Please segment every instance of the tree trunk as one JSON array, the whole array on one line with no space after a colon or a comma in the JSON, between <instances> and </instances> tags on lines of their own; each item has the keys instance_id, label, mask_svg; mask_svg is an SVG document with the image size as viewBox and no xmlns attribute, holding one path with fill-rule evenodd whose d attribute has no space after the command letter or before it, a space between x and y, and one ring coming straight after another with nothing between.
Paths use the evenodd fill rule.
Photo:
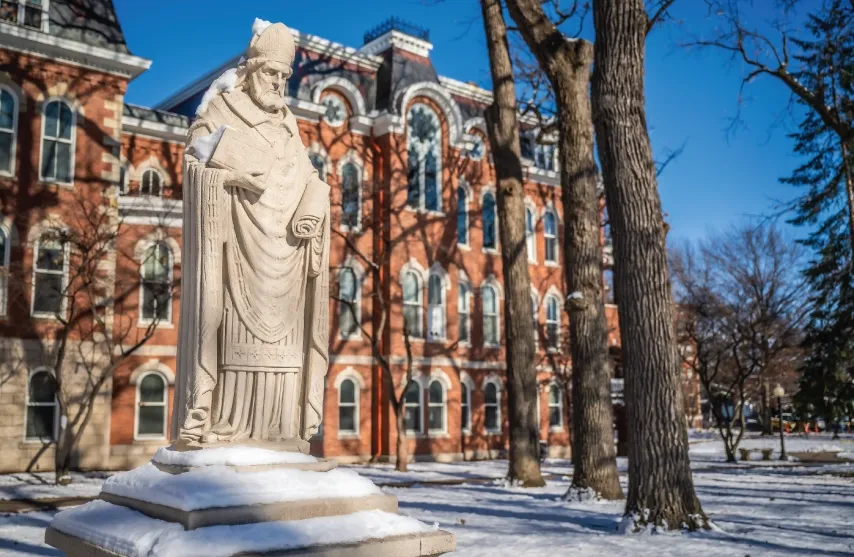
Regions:
<instances>
[{"instance_id":1,"label":"tree trunk","mask_svg":"<svg viewBox=\"0 0 854 557\"><path fill-rule=\"evenodd\" d=\"M74 437L71 428L67 427L61 427L55 442L55 457L54 461L55 473L55 484L60 485L66 485L71 483L69 474L71 470L71 455ZM63 418L68 418L63 415Z\"/></svg>"},{"instance_id":2,"label":"tree trunk","mask_svg":"<svg viewBox=\"0 0 854 557\"><path fill-rule=\"evenodd\" d=\"M568 292L579 292L584 297L569 304L571 357L573 365L572 382L573 412L572 433L573 489L592 489L605 499L620 499L624 495L619 483L613 434L613 408L610 389L610 372L602 281L601 215L597 190L592 114L588 95L590 68L593 58L593 46L585 40L568 41L546 16L539 0L510 0L507 8L549 79L554 91L558 110L560 166L565 227L564 238L564 266Z\"/></svg>"},{"instance_id":3,"label":"tree trunk","mask_svg":"<svg viewBox=\"0 0 854 557\"><path fill-rule=\"evenodd\" d=\"M663 219L645 113L644 82L645 37L648 21L643 0L594 0L593 7L596 40L592 95L599 156L602 165L608 210L614 241L615 267L615 294L620 303L619 311L629 432L629 488L625 513L635 530L650 525L672 529L706 527L707 521L695 492L689 463L687 431L681 387L681 367L676 347L672 297L665 245L666 227Z\"/></svg>"},{"instance_id":4,"label":"tree trunk","mask_svg":"<svg viewBox=\"0 0 854 557\"><path fill-rule=\"evenodd\" d=\"M534 358L534 347L532 331L533 315L531 304L531 292L525 231L525 208L515 87L504 22L500 0L481 0L492 77L494 100L486 112L487 125L497 181L498 216L505 295L504 303L509 429L509 479L527 487L544 486L540 470L539 451L540 418L537 414L537 398L539 394Z\"/></svg>"},{"instance_id":5,"label":"tree trunk","mask_svg":"<svg viewBox=\"0 0 854 557\"><path fill-rule=\"evenodd\" d=\"M408 439L406 433L405 412L403 406L395 411L395 415L397 431L397 439L396 462L395 469L399 472L407 472L408 468Z\"/></svg>"},{"instance_id":6,"label":"tree trunk","mask_svg":"<svg viewBox=\"0 0 854 557\"><path fill-rule=\"evenodd\" d=\"M763 435L773 435L772 425L771 398L771 393L768 381L763 379L761 390L762 388L762 419Z\"/></svg>"}]
</instances>

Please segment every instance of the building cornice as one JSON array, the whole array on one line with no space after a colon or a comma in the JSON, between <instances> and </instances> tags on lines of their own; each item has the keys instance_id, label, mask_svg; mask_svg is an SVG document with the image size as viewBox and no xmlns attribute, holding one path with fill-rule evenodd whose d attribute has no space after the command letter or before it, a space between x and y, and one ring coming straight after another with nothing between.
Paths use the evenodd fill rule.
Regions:
<instances>
[{"instance_id":1,"label":"building cornice","mask_svg":"<svg viewBox=\"0 0 854 557\"><path fill-rule=\"evenodd\" d=\"M147 59L54 36L38 31L0 22L0 46L21 52L33 54L53 60L91 68L127 77L133 79L150 67L152 61Z\"/></svg>"},{"instance_id":2,"label":"building cornice","mask_svg":"<svg viewBox=\"0 0 854 557\"><path fill-rule=\"evenodd\" d=\"M119 213L122 223L130 225L147 225L157 227L182 227L183 213L183 204L181 200L165 199L157 197L125 196L118 196L118 203Z\"/></svg>"},{"instance_id":3,"label":"building cornice","mask_svg":"<svg viewBox=\"0 0 854 557\"><path fill-rule=\"evenodd\" d=\"M393 48L408 52L426 58L428 58L433 46L429 41L417 38L403 32L392 30L362 46L358 52L368 55L378 55Z\"/></svg>"},{"instance_id":4,"label":"building cornice","mask_svg":"<svg viewBox=\"0 0 854 557\"><path fill-rule=\"evenodd\" d=\"M131 134L138 134L174 142L184 143L186 139L188 128L183 126L175 126L128 116L123 116L122 121L122 133Z\"/></svg>"}]
</instances>

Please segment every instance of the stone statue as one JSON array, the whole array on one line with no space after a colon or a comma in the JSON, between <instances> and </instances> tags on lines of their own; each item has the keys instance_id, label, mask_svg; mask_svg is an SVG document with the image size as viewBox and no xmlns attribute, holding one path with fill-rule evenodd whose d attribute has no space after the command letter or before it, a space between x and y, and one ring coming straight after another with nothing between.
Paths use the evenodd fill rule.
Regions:
<instances>
[{"instance_id":1,"label":"stone statue","mask_svg":"<svg viewBox=\"0 0 854 557\"><path fill-rule=\"evenodd\" d=\"M292 72L295 49L292 33L284 24L277 23L256 32L240 65L215 83L190 130L184 157L184 205L181 307L179 330L178 369L172 427L172 441L202 445L220 442L270 442L282 445L289 439L304 453L321 420L324 379L328 368L328 305L330 221L329 186L319 178L301 141L295 117L284 104L285 85Z\"/></svg>"}]
</instances>

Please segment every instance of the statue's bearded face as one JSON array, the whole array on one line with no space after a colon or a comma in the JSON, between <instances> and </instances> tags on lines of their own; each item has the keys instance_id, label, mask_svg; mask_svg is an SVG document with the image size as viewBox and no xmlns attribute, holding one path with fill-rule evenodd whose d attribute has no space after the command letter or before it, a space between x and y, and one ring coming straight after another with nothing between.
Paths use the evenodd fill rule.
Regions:
<instances>
[{"instance_id":1,"label":"statue's bearded face","mask_svg":"<svg viewBox=\"0 0 854 557\"><path fill-rule=\"evenodd\" d=\"M254 71L248 76L249 90L250 95L254 102L264 110L270 112L275 112L283 109L285 105L284 94L286 81L291 74L291 69L285 64L266 60L263 65Z\"/></svg>"}]
</instances>

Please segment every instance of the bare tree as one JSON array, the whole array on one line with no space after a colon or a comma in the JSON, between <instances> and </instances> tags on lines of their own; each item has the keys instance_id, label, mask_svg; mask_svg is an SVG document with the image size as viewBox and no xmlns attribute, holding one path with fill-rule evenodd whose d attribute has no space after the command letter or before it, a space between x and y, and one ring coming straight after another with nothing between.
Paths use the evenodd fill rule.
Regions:
<instances>
[{"instance_id":1,"label":"bare tree","mask_svg":"<svg viewBox=\"0 0 854 557\"><path fill-rule=\"evenodd\" d=\"M493 103L486 111L486 120L497 180L499 222L503 271L506 293L504 309L507 358L508 404L510 442L508 478L527 487L544 486L539 465L539 418L536 401L539 395L536 370L534 364L534 346L530 328L533 318L530 296L531 289L526 242L524 192L515 85L501 2L497 0L481 0L493 86Z\"/></svg>"},{"instance_id":2,"label":"bare tree","mask_svg":"<svg viewBox=\"0 0 854 557\"><path fill-rule=\"evenodd\" d=\"M644 63L646 34L654 22L647 13L642 0L595 0L593 6L596 39L594 49L595 64L592 83L592 101L599 157L602 167L608 213L614 242L615 269L615 295L620 304L619 317L625 373L625 392L629 433L629 489L625 511L627 528L637 530L649 526L674 529L706 527L707 520L695 492L690 468L680 365L675 336L672 297L665 243L666 227L663 217L645 111Z\"/></svg>"}]
</instances>

